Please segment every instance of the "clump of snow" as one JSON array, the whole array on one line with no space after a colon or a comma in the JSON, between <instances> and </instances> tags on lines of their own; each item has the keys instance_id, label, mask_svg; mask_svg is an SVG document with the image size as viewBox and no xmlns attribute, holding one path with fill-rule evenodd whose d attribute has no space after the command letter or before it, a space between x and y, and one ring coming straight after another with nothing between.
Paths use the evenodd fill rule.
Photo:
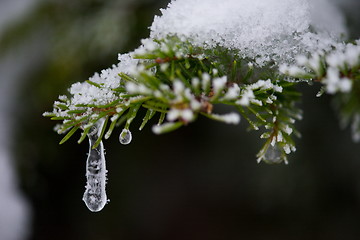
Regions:
<instances>
[{"instance_id":1,"label":"clump of snow","mask_svg":"<svg viewBox=\"0 0 360 240\"><path fill-rule=\"evenodd\" d=\"M194 120L194 114L192 110L190 109L177 109L173 108L172 110L171 108L167 114L167 120L171 122L176 120L181 119L187 122Z\"/></svg>"},{"instance_id":2,"label":"clump of snow","mask_svg":"<svg viewBox=\"0 0 360 240\"><path fill-rule=\"evenodd\" d=\"M227 78L228 77L224 76L220 78L215 78L213 81L213 90L215 95L219 94L225 87L227 82Z\"/></svg>"},{"instance_id":3,"label":"clump of snow","mask_svg":"<svg viewBox=\"0 0 360 240\"><path fill-rule=\"evenodd\" d=\"M279 67L280 72L294 77L299 77L307 75L311 76L313 78L319 78L325 87L324 89L327 94L335 94L339 92L346 93L352 91L353 81L351 78L347 77L348 73L347 72L358 68L360 64L360 45L350 43L348 44L341 44L335 49L329 52L316 53L309 57L301 55L296 58L296 65L289 65L283 64ZM327 69L323 68L326 63ZM320 96L321 92L317 95Z\"/></svg>"},{"instance_id":4,"label":"clump of snow","mask_svg":"<svg viewBox=\"0 0 360 240\"><path fill-rule=\"evenodd\" d=\"M345 77L340 77L340 73L338 69L331 67L330 67L325 78L322 81L325 86L326 92L329 94L334 94L338 92L342 92L346 93L350 91L352 88L352 82L349 78Z\"/></svg>"},{"instance_id":5,"label":"clump of snow","mask_svg":"<svg viewBox=\"0 0 360 240\"><path fill-rule=\"evenodd\" d=\"M250 102L254 100L255 98L254 94L252 89L244 89L242 92L241 97L241 99L240 99L235 103L242 106L249 106Z\"/></svg>"},{"instance_id":6,"label":"clump of snow","mask_svg":"<svg viewBox=\"0 0 360 240\"><path fill-rule=\"evenodd\" d=\"M294 56L304 52L330 48L335 42L332 37L337 37L342 33L346 32L341 14L337 10L328 0L314 1L304 0L205 0L173 0L166 9L161 9L162 17L156 16L151 27L151 37L155 39L165 38L169 35L179 36L183 40L188 40L195 45L207 48L212 48L218 45L230 49L239 50L244 57L253 58L258 65L263 65L271 61L280 62L287 62L292 61ZM319 34L312 33L311 28L315 29Z\"/></svg>"},{"instance_id":7,"label":"clump of snow","mask_svg":"<svg viewBox=\"0 0 360 240\"><path fill-rule=\"evenodd\" d=\"M240 118L239 114L232 112L234 113L229 113L224 115L214 114L211 115L212 118L217 120L220 121L224 122L228 124L233 124L235 125L239 123L240 122Z\"/></svg>"},{"instance_id":8,"label":"clump of snow","mask_svg":"<svg viewBox=\"0 0 360 240\"><path fill-rule=\"evenodd\" d=\"M238 84L234 84L230 87L229 87L227 92L225 96L224 97L225 100L233 100L237 98L240 94L240 90L241 90Z\"/></svg>"},{"instance_id":9,"label":"clump of snow","mask_svg":"<svg viewBox=\"0 0 360 240\"><path fill-rule=\"evenodd\" d=\"M104 105L109 103L117 99L112 89L118 88L121 83L121 79L118 74L122 72L127 74L138 65L138 60L134 59L128 54L119 55L119 62L117 65L113 65L111 68L102 70L100 74L96 72L89 80L94 83L101 86L100 88L91 84L87 82L78 82L74 84L70 87L69 91L73 96L71 100L72 105L91 104Z\"/></svg>"},{"instance_id":10,"label":"clump of snow","mask_svg":"<svg viewBox=\"0 0 360 240\"><path fill-rule=\"evenodd\" d=\"M355 44L346 44L343 49L338 49L334 51L326 57L326 61L327 63L330 67L339 68L343 68L347 66L351 68L356 67L360 64L360 46L359 44L353 45Z\"/></svg>"}]
</instances>

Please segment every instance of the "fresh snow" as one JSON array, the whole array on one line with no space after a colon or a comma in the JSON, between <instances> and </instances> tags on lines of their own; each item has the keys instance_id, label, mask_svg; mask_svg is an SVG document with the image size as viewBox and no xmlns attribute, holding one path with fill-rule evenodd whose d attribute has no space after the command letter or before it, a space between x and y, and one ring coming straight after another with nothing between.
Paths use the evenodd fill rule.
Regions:
<instances>
[{"instance_id":1,"label":"fresh snow","mask_svg":"<svg viewBox=\"0 0 360 240\"><path fill-rule=\"evenodd\" d=\"M212 48L218 45L230 49L239 50L242 55L256 60L257 64L262 65L271 61L280 62L292 61L296 54L314 51L321 49L328 49L336 42L334 38L339 37L341 33L346 33L343 17L329 0L312 1L308 0L233 0L173 0L166 9L161 9L162 16L156 16L151 27L151 37L155 39L162 39L174 35L184 40L188 40L195 45L207 48ZM315 29L318 33L311 33L311 28Z\"/></svg>"},{"instance_id":2,"label":"fresh snow","mask_svg":"<svg viewBox=\"0 0 360 240\"><path fill-rule=\"evenodd\" d=\"M295 56L321 50L328 50L337 43L336 37L346 32L343 22L343 18L331 0L319 0L315 1L305 0L200 0L172 0L167 8L161 10L163 16L156 16L151 27L150 39L142 39L142 44L134 53L124 54L119 54L119 63L92 76L89 80L94 83L103 86L99 88L87 82L73 84L69 90L72 95L70 109L77 105L105 105L117 99L113 90L121 85L121 79L118 74L122 72L128 74L133 74L139 72L139 60L133 58L133 54L143 50L148 52L159 46L153 40L175 35L181 39L190 41L193 45L209 48L219 46L238 51L241 56L255 61L249 64L249 68L256 64L261 66L270 63L295 63ZM138 86L127 84L129 92L148 94L150 90L144 86ZM210 75L205 72L202 78L202 89L207 90L210 86ZM215 89L221 91L225 79L215 79L214 85ZM240 90L235 88L226 96L231 99ZM175 80L174 89L180 91L182 86L177 86ZM301 71L301 69L292 68L292 72ZM318 33L313 33L310 29L315 29ZM156 95L162 95L160 90ZM345 83L343 88L346 89Z\"/></svg>"},{"instance_id":3,"label":"fresh snow","mask_svg":"<svg viewBox=\"0 0 360 240\"><path fill-rule=\"evenodd\" d=\"M73 106L77 105L94 103L92 104L105 105L115 100L116 98L112 89L119 87L121 79L118 74L122 72L128 74L137 66L138 60L134 59L128 54L120 54L119 57L119 63L115 65L108 69L102 70L100 74L96 72L89 80L94 83L102 86L102 88L99 88L86 82L78 82L73 84L70 88L70 92L72 96L71 102Z\"/></svg>"}]
</instances>

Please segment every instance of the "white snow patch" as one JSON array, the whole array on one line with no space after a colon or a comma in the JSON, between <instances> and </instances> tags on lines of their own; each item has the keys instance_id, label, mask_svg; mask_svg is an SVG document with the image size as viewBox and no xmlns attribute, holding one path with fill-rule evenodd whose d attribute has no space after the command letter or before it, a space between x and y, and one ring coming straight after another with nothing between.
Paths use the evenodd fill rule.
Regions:
<instances>
[{"instance_id":1,"label":"white snow patch","mask_svg":"<svg viewBox=\"0 0 360 240\"><path fill-rule=\"evenodd\" d=\"M240 118L239 114L235 113L230 113L222 115L214 114L210 115L215 119L219 121L222 121L228 124L235 124L235 125L239 123L240 122Z\"/></svg>"},{"instance_id":2,"label":"white snow patch","mask_svg":"<svg viewBox=\"0 0 360 240\"><path fill-rule=\"evenodd\" d=\"M162 17L156 16L151 27L151 37L155 39L165 38L169 35L175 35L184 40L189 40L195 45L210 48L218 45L230 49L237 49L246 57L254 58L257 64L262 65L272 60L276 62L284 62L293 61L294 56L303 52L311 52L323 48L328 49L334 42L331 36L337 37L346 32L342 15L337 10L329 0L313 1L305 0L231 0L173 0L166 9L161 9ZM311 33L310 27L316 29L319 34Z\"/></svg>"},{"instance_id":3,"label":"white snow patch","mask_svg":"<svg viewBox=\"0 0 360 240\"><path fill-rule=\"evenodd\" d=\"M110 68L102 70L100 74L96 72L89 80L101 86L101 88L99 88L86 82L79 82L75 83L70 87L69 91L73 96L71 100L72 105L83 104L91 104L104 105L110 103L116 99L113 89L119 87L122 80L119 76L119 73L129 74L132 69L137 68L138 60L131 58L131 54L123 54L118 57L120 62L116 65L114 65ZM141 90L146 91L143 89L135 89L140 91ZM133 86L130 86L130 90Z\"/></svg>"}]
</instances>

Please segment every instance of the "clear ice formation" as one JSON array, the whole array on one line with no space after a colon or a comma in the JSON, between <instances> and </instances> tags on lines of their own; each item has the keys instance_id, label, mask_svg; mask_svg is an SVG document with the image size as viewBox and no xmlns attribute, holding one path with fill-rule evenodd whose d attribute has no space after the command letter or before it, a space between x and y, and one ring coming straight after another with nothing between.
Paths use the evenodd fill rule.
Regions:
<instances>
[{"instance_id":1,"label":"clear ice formation","mask_svg":"<svg viewBox=\"0 0 360 240\"><path fill-rule=\"evenodd\" d=\"M132 135L130 131L131 130L129 130L125 128L124 128L120 134L119 139L120 143L124 145L126 145L130 143L132 139Z\"/></svg>"},{"instance_id":2,"label":"clear ice formation","mask_svg":"<svg viewBox=\"0 0 360 240\"><path fill-rule=\"evenodd\" d=\"M277 145L274 146L270 145L266 151L265 156L264 154L264 159L269 162L274 163L278 163L282 161L281 152L281 151Z\"/></svg>"},{"instance_id":3,"label":"clear ice formation","mask_svg":"<svg viewBox=\"0 0 360 240\"><path fill-rule=\"evenodd\" d=\"M106 186L106 174L107 172L105 162L105 158L104 147L102 141L100 143L97 147L93 149L94 144L98 138L99 130L101 128L102 122L91 130L88 135L89 141L89 152L86 164L86 178L87 180L86 189L83 196L83 200L90 211L95 212L101 211L104 207L108 201L105 188Z\"/></svg>"}]
</instances>

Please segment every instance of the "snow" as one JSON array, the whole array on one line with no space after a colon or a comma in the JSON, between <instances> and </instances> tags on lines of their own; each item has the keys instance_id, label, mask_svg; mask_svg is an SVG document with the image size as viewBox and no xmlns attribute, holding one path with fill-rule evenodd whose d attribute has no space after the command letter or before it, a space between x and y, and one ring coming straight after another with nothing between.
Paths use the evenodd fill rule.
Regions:
<instances>
[{"instance_id":1,"label":"snow","mask_svg":"<svg viewBox=\"0 0 360 240\"><path fill-rule=\"evenodd\" d=\"M217 78L213 79L213 90L215 95L219 94L225 87L227 82L227 78L228 77L224 76L220 78Z\"/></svg>"},{"instance_id":2,"label":"snow","mask_svg":"<svg viewBox=\"0 0 360 240\"><path fill-rule=\"evenodd\" d=\"M207 73L203 73L202 76L202 88L205 92L206 91L210 88L210 82L211 76Z\"/></svg>"},{"instance_id":3,"label":"snow","mask_svg":"<svg viewBox=\"0 0 360 240\"><path fill-rule=\"evenodd\" d=\"M166 116L167 120L171 122L177 120L177 119L181 119L187 122L189 122L193 120L194 118L194 114L192 110L190 109L170 109Z\"/></svg>"},{"instance_id":4,"label":"snow","mask_svg":"<svg viewBox=\"0 0 360 240\"><path fill-rule=\"evenodd\" d=\"M290 147L287 143L283 148L286 154L290 154L291 152L291 151Z\"/></svg>"},{"instance_id":5,"label":"snow","mask_svg":"<svg viewBox=\"0 0 360 240\"><path fill-rule=\"evenodd\" d=\"M259 90L257 89L264 90L271 90L271 88L274 92L278 92L282 93L283 89L282 87L272 83L270 79L266 80L261 80L261 79L256 82L252 84L245 86L245 87L241 92L241 98L235 102L238 104L244 106L248 106L250 103L261 106L263 105L262 101L255 99L254 90ZM272 95L271 94L267 100L268 103L274 101L272 100L276 100L276 96ZM231 87L229 90L230 91Z\"/></svg>"},{"instance_id":6,"label":"snow","mask_svg":"<svg viewBox=\"0 0 360 240\"><path fill-rule=\"evenodd\" d=\"M331 67L328 70L327 75L323 80L322 82L324 83L326 90L327 93L330 94L334 94L339 91L340 92L349 92L352 88L352 81L349 79L340 77L340 73L338 69Z\"/></svg>"},{"instance_id":7,"label":"snow","mask_svg":"<svg viewBox=\"0 0 360 240\"><path fill-rule=\"evenodd\" d=\"M326 57L326 61L329 65L329 66L337 68L342 68L347 65L349 67L355 67L359 65L360 65L360 57L359 59L360 53L360 45L348 44L346 45L345 45L344 49L339 49L334 51Z\"/></svg>"},{"instance_id":8,"label":"snow","mask_svg":"<svg viewBox=\"0 0 360 240\"><path fill-rule=\"evenodd\" d=\"M194 114L192 110L190 109L185 109L181 111L181 117L184 121L189 122L193 120L194 118Z\"/></svg>"},{"instance_id":9,"label":"snow","mask_svg":"<svg viewBox=\"0 0 360 240\"><path fill-rule=\"evenodd\" d=\"M237 104L244 106L247 106L251 103L249 102L255 98L253 91L250 89L246 89L242 91L241 98L240 100L236 101L236 105Z\"/></svg>"},{"instance_id":10,"label":"snow","mask_svg":"<svg viewBox=\"0 0 360 240\"><path fill-rule=\"evenodd\" d=\"M276 138L276 141L279 142L283 142L284 140L284 139L283 135L281 131L278 131Z\"/></svg>"},{"instance_id":11,"label":"snow","mask_svg":"<svg viewBox=\"0 0 360 240\"><path fill-rule=\"evenodd\" d=\"M240 118L239 114L235 113L231 113L222 115L215 114L211 114L212 118L216 119L216 120L224 122L228 124L233 124L235 125L239 123L240 122Z\"/></svg>"},{"instance_id":12,"label":"snow","mask_svg":"<svg viewBox=\"0 0 360 240\"><path fill-rule=\"evenodd\" d=\"M165 123L161 125L154 125L152 128L153 133L157 134L161 134L171 130L172 129L177 128L179 126L178 123L174 122L169 122Z\"/></svg>"},{"instance_id":13,"label":"snow","mask_svg":"<svg viewBox=\"0 0 360 240\"><path fill-rule=\"evenodd\" d=\"M167 114L166 119L167 117L167 120L171 122L176 120L177 119L181 116L180 110L178 109L170 109Z\"/></svg>"},{"instance_id":14,"label":"snow","mask_svg":"<svg viewBox=\"0 0 360 240\"><path fill-rule=\"evenodd\" d=\"M173 0L166 9L161 10L163 16L156 16L151 27L151 37L155 39L161 39L173 34L183 40L188 40L195 45L207 48L212 48L218 45L230 49L239 50L244 57L253 58L258 65L263 65L273 60L277 62L292 61L295 55L304 52L310 52L321 49L329 49L335 42L334 38L339 37L341 33L346 33L343 17L329 0L312 1L308 0L225 0ZM311 27L317 30L319 34L311 33Z\"/></svg>"},{"instance_id":15,"label":"snow","mask_svg":"<svg viewBox=\"0 0 360 240\"><path fill-rule=\"evenodd\" d=\"M184 84L179 80L175 80L173 84L174 91L175 95L180 95L184 92L185 88Z\"/></svg>"},{"instance_id":16,"label":"snow","mask_svg":"<svg viewBox=\"0 0 360 240\"><path fill-rule=\"evenodd\" d=\"M283 130L287 135L291 135L293 131L293 129L288 125L286 125Z\"/></svg>"},{"instance_id":17,"label":"snow","mask_svg":"<svg viewBox=\"0 0 360 240\"><path fill-rule=\"evenodd\" d=\"M227 92L224 97L225 100L233 100L237 98L240 94L240 88L238 84L234 84L230 87L229 87Z\"/></svg>"},{"instance_id":18,"label":"snow","mask_svg":"<svg viewBox=\"0 0 360 240\"><path fill-rule=\"evenodd\" d=\"M75 83L70 87L69 92L73 95L71 101L72 105L90 104L91 103L99 105L105 105L115 100L116 97L112 89L119 87L121 82L121 79L118 74L122 72L128 74L137 66L138 60L132 58L130 54L123 54L119 55L119 62L117 65L114 65L110 68L101 71L101 73L95 73L89 80L94 83L102 86L102 88L99 88L87 82L81 82Z\"/></svg>"},{"instance_id":19,"label":"snow","mask_svg":"<svg viewBox=\"0 0 360 240\"><path fill-rule=\"evenodd\" d=\"M314 78L319 78L325 87L325 92L329 94L335 94L339 92L348 93L352 90L353 84L353 80L347 77L347 72L356 69L360 66L360 46L355 44L350 43L348 44L338 44L336 49L334 49L328 52L318 52L309 57L301 55L296 58L296 65L292 65L282 64L279 69L282 73L295 77L299 77L307 75L311 76ZM321 92L316 96L321 96ZM326 69L323 68L326 63ZM323 75L325 70L325 76Z\"/></svg>"}]
</instances>

